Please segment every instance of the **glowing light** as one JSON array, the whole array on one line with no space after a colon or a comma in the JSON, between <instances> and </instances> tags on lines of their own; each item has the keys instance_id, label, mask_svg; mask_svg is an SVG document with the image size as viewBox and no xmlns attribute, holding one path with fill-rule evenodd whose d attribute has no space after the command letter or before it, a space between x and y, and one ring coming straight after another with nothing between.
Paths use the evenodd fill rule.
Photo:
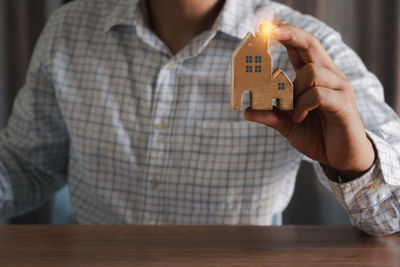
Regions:
<instances>
[{"instance_id":1,"label":"glowing light","mask_svg":"<svg viewBox=\"0 0 400 267\"><path fill-rule=\"evenodd\" d=\"M259 25L259 28L260 32L268 36L268 38L270 38L274 35L276 27L277 26L273 23L271 22L267 22Z\"/></svg>"}]
</instances>

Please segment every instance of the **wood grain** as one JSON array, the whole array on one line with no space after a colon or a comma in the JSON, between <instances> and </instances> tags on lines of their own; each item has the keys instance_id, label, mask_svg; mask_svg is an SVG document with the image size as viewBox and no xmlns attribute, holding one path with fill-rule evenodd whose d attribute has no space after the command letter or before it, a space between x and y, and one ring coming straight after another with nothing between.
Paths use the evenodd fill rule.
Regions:
<instances>
[{"instance_id":1,"label":"wood grain","mask_svg":"<svg viewBox=\"0 0 400 267\"><path fill-rule=\"evenodd\" d=\"M400 266L400 235L375 238L367 235L354 228L346 226L293 226L271 227L247 226L90 226L86 225L66 226L41 226L0 226L0 266L131 266Z\"/></svg>"}]
</instances>

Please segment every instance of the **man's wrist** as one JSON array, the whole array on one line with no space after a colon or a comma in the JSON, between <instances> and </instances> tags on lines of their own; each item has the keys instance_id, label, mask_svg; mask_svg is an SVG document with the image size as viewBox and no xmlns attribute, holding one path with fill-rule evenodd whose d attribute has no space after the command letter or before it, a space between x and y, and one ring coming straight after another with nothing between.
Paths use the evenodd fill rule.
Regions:
<instances>
[{"instance_id":1,"label":"man's wrist","mask_svg":"<svg viewBox=\"0 0 400 267\"><path fill-rule=\"evenodd\" d=\"M375 160L375 161L369 169L358 176L353 178L345 177L343 175L333 168L327 165L320 163L319 164L320 167L323 172L330 181L338 184L342 184L349 183L366 176L371 174L373 170L377 169L378 160Z\"/></svg>"},{"instance_id":2,"label":"man's wrist","mask_svg":"<svg viewBox=\"0 0 400 267\"><path fill-rule=\"evenodd\" d=\"M345 183L350 182L362 176L366 173L371 169L375 162L373 162L369 168L364 171L360 172L346 171L335 170L340 178L341 182Z\"/></svg>"},{"instance_id":3,"label":"man's wrist","mask_svg":"<svg viewBox=\"0 0 400 267\"><path fill-rule=\"evenodd\" d=\"M351 170L342 170L334 168L333 168L335 171L339 176L344 183L352 181L362 176L366 173L375 165L377 157L377 151L375 146L372 140L366 135L368 141L368 145L371 149L372 153L368 153L371 155L373 152L373 156L370 156L369 162L372 162L368 164L365 166L369 166L366 168L357 169ZM368 155L365 156L368 157Z\"/></svg>"}]
</instances>

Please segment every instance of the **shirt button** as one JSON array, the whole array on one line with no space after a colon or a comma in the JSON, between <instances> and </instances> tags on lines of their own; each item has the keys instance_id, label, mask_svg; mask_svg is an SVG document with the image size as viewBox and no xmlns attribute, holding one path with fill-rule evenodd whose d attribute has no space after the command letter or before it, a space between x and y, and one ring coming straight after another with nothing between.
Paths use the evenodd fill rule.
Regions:
<instances>
[{"instance_id":1,"label":"shirt button","mask_svg":"<svg viewBox=\"0 0 400 267\"><path fill-rule=\"evenodd\" d=\"M150 184L153 189L157 189L159 186L159 181L155 179L154 179L150 181Z\"/></svg>"},{"instance_id":2,"label":"shirt button","mask_svg":"<svg viewBox=\"0 0 400 267\"><path fill-rule=\"evenodd\" d=\"M368 186L367 189L370 190L376 190L379 186L379 182L374 182L374 183Z\"/></svg>"},{"instance_id":3,"label":"shirt button","mask_svg":"<svg viewBox=\"0 0 400 267\"><path fill-rule=\"evenodd\" d=\"M390 171L390 174L393 175L394 175L393 167L391 166L389 167Z\"/></svg>"},{"instance_id":4,"label":"shirt button","mask_svg":"<svg viewBox=\"0 0 400 267\"><path fill-rule=\"evenodd\" d=\"M169 62L168 65L168 69L170 69L170 70L174 68L175 67L175 63L173 62Z\"/></svg>"},{"instance_id":5,"label":"shirt button","mask_svg":"<svg viewBox=\"0 0 400 267\"><path fill-rule=\"evenodd\" d=\"M166 123L163 121L161 122L156 125L156 129L159 130L165 130L167 127Z\"/></svg>"}]
</instances>

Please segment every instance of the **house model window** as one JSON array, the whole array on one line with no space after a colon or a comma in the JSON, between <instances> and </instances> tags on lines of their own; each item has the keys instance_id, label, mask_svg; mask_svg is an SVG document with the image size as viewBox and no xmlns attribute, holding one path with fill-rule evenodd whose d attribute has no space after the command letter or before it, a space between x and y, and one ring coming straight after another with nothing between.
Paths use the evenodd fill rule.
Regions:
<instances>
[{"instance_id":1,"label":"house model window","mask_svg":"<svg viewBox=\"0 0 400 267\"><path fill-rule=\"evenodd\" d=\"M254 56L254 64L255 62L254 68L254 72L257 73L261 73L261 58L263 57L259 56ZM253 72L253 56L246 56L246 73ZM256 65L256 63L260 64L260 65Z\"/></svg>"},{"instance_id":2,"label":"house model window","mask_svg":"<svg viewBox=\"0 0 400 267\"><path fill-rule=\"evenodd\" d=\"M285 88L285 83L278 83L278 90L284 90Z\"/></svg>"}]
</instances>

